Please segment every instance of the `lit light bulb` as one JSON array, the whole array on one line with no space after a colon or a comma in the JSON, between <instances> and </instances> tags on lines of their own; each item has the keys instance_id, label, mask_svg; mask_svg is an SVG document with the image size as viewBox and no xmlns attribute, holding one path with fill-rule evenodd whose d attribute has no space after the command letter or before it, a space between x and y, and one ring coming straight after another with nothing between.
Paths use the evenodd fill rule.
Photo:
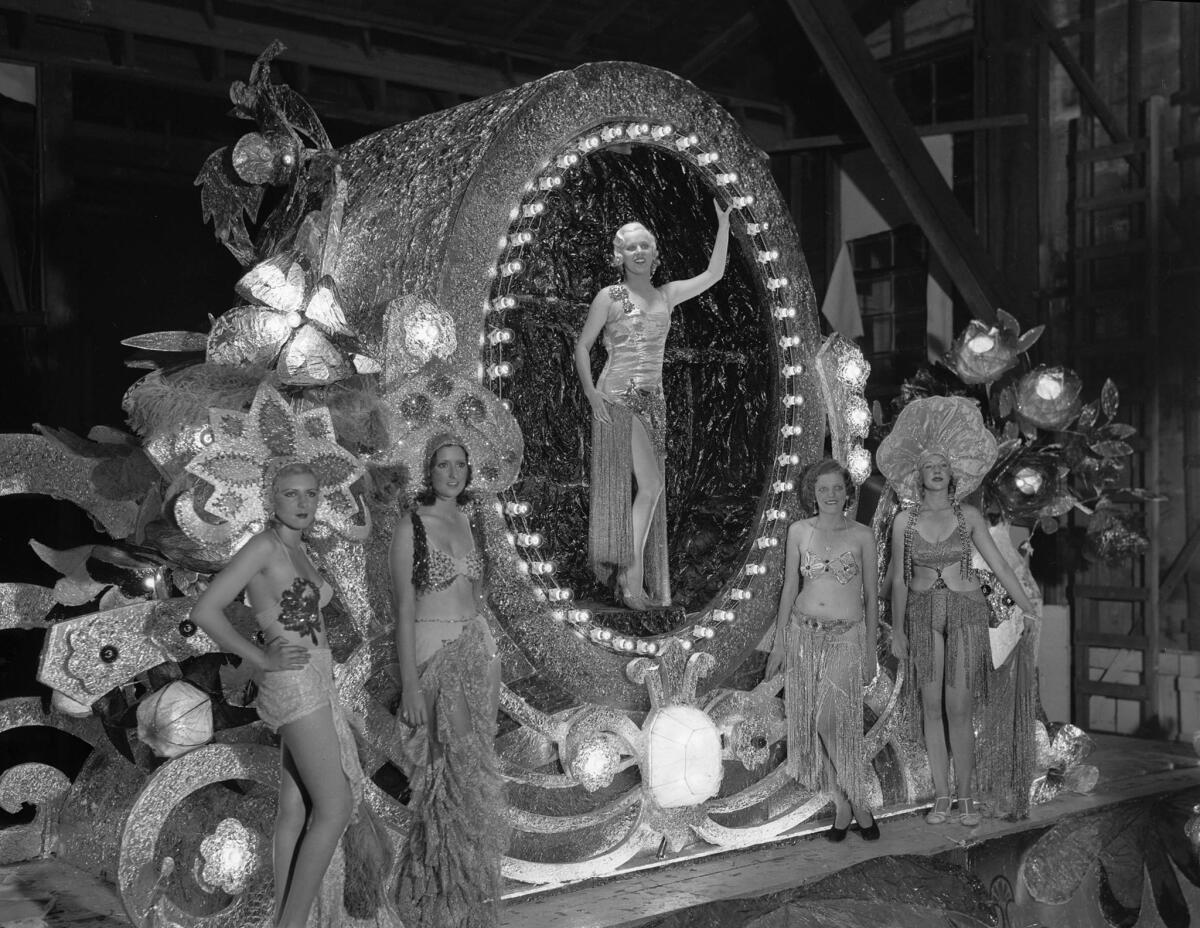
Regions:
<instances>
[{"instance_id":1,"label":"lit light bulb","mask_svg":"<svg viewBox=\"0 0 1200 928\"><path fill-rule=\"evenodd\" d=\"M579 164L580 158L578 154L572 152L559 156L556 160L556 165L561 169L566 170Z\"/></svg>"},{"instance_id":2,"label":"lit light bulb","mask_svg":"<svg viewBox=\"0 0 1200 928\"><path fill-rule=\"evenodd\" d=\"M674 130L673 126L666 124L664 125L656 126L651 129L651 135L654 139L661 140L671 135Z\"/></svg>"},{"instance_id":3,"label":"lit light bulb","mask_svg":"<svg viewBox=\"0 0 1200 928\"><path fill-rule=\"evenodd\" d=\"M693 134L689 134L676 139L675 144L680 151L683 151L698 144L699 140L697 135Z\"/></svg>"},{"instance_id":4,"label":"lit light bulb","mask_svg":"<svg viewBox=\"0 0 1200 928\"><path fill-rule=\"evenodd\" d=\"M799 406L804 404L804 398L802 395L794 394L784 395L783 401L785 406L790 407Z\"/></svg>"},{"instance_id":5,"label":"lit light bulb","mask_svg":"<svg viewBox=\"0 0 1200 928\"><path fill-rule=\"evenodd\" d=\"M560 602L572 599L572 591L568 588L552 588L547 591L548 598L552 601Z\"/></svg>"},{"instance_id":6,"label":"lit light bulb","mask_svg":"<svg viewBox=\"0 0 1200 928\"><path fill-rule=\"evenodd\" d=\"M491 331L488 336L488 340L493 346L513 341L514 335L513 330L506 328L499 328Z\"/></svg>"},{"instance_id":7,"label":"lit light bulb","mask_svg":"<svg viewBox=\"0 0 1200 928\"><path fill-rule=\"evenodd\" d=\"M690 651L693 646L692 640L685 638L678 639L681 649L685 651Z\"/></svg>"},{"instance_id":8,"label":"lit light bulb","mask_svg":"<svg viewBox=\"0 0 1200 928\"><path fill-rule=\"evenodd\" d=\"M716 174L714 179L718 186L723 186L736 183L739 180L737 172L723 172Z\"/></svg>"},{"instance_id":9,"label":"lit light bulb","mask_svg":"<svg viewBox=\"0 0 1200 928\"><path fill-rule=\"evenodd\" d=\"M623 135L624 131L623 127L619 126L607 126L601 132L601 138L605 141L611 141Z\"/></svg>"},{"instance_id":10,"label":"lit light bulb","mask_svg":"<svg viewBox=\"0 0 1200 928\"><path fill-rule=\"evenodd\" d=\"M515 539L516 544L525 547L535 547L542 545L542 536L538 533L528 533L522 532L516 534Z\"/></svg>"},{"instance_id":11,"label":"lit light bulb","mask_svg":"<svg viewBox=\"0 0 1200 928\"><path fill-rule=\"evenodd\" d=\"M714 163L719 160L719 154L716 152L709 152L697 154L697 161L699 165L704 166Z\"/></svg>"},{"instance_id":12,"label":"lit light bulb","mask_svg":"<svg viewBox=\"0 0 1200 928\"><path fill-rule=\"evenodd\" d=\"M800 463L800 458L798 454L790 453L784 453L779 455L776 460L778 465L782 466L797 465Z\"/></svg>"},{"instance_id":13,"label":"lit light bulb","mask_svg":"<svg viewBox=\"0 0 1200 928\"><path fill-rule=\"evenodd\" d=\"M529 503L522 501L511 501L504 504L504 508L506 513L511 516L523 516L529 514L531 507Z\"/></svg>"},{"instance_id":14,"label":"lit light bulb","mask_svg":"<svg viewBox=\"0 0 1200 928\"><path fill-rule=\"evenodd\" d=\"M784 510L776 508L766 509L763 517L769 521L783 520L787 518L788 513Z\"/></svg>"},{"instance_id":15,"label":"lit light bulb","mask_svg":"<svg viewBox=\"0 0 1200 928\"><path fill-rule=\"evenodd\" d=\"M786 287L789 282L788 277L778 277L768 278L766 283L767 289L774 291Z\"/></svg>"},{"instance_id":16,"label":"lit light bulb","mask_svg":"<svg viewBox=\"0 0 1200 928\"><path fill-rule=\"evenodd\" d=\"M552 610L550 614L553 620L557 622L562 622L566 621L566 614L564 610Z\"/></svg>"},{"instance_id":17,"label":"lit light bulb","mask_svg":"<svg viewBox=\"0 0 1200 928\"><path fill-rule=\"evenodd\" d=\"M784 377L792 377L801 375L804 371L804 366L801 364L789 364L784 366L780 369Z\"/></svg>"},{"instance_id":18,"label":"lit light bulb","mask_svg":"<svg viewBox=\"0 0 1200 928\"><path fill-rule=\"evenodd\" d=\"M743 209L747 208L755 203L755 196L747 194L733 197L732 202L733 206L738 209Z\"/></svg>"},{"instance_id":19,"label":"lit light bulb","mask_svg":"<svg viewBox=\"0 0 1200 928\"><path fill-rule=\"evenodd\" d=\"M773 314L776 319L782 320L796 317L796 309L792 307L777 307L773 310Z\"/></svg>"},{"instance_id":20,"label":"lit light bulb","mask_svg":"<svg viewBox=\"0 0 1200 928\"><path fill-rule=\"evenodd\" d=\"M753 222L745 224L748 235L760 235L768 231L770 227L769 222L762 221L764 222Z\"/></svg>"},{"instance_id":21,"label":"lit light bulb","mask_svg":"<svg viewBox=\"0 0 1200 928\"><path fill-rule=\"evenodd\" d=\"M765 575L767 567L763 564L751 563L745 566L744 571L747 575L754 576Z\"/></svg>"},{"instance_id":22,"label":"lit light bulb","mask_svg":"<svg viewBox=\"0 0 1200 928\"><path fill-rule=\"evenodd\" d=\"M489 306L492 311L504 311L513 308L517 305L517 301L513 297L507 296L503 296L491 300Z\"/></svg>"},{"instance_id":23,"label":"lit light bulb","mask_svg":"<svg viewBox=\"0 0 1200 928\"><path fill-rule=\"evenodd\" d=\"M847 469L850 473L852 479L856 484L860 484L870 476L872 467L870 453L860 446L854 446L847 454Z\"/></svg>"},{"instance_id":24,"label":"lit light bulb","mask_svg":"<svg viewBox=\"0 0 1200 928\"><path fill-rule=\"evenodd\" d=\"M734 621L735 615L731 610L723 610L719 609L713 611L711 615L712 620L718 622L726 622L726 623Z\"/></svg>"},{"instance_id":25,"label":"lit light bulb","mask_svg":"<svg viewBox=\"0 0 1200 928\"><path fill-rule=\"evenodd\" d=\"M506 236L502 240L502 248L505 244L509 247L519 247L531 243L533 239L533 233L529 231L519 231Z\"/></svg>"},{"instance_id":26,"label":"lit light bulb","mask_svg":"<svg viewBox=\"0 0 1200 928\"><path fill-rule=\"evenodd\" d=\"M756 539L757 548L764 549L772 548L778 546L778 539L770 536L766 536ZM777 492L785 492L782 490L777 490ZM788 486L791 485L789 481Z\"/></svg>"},{"instance_id":27,"label":"lit light bulb","mask_svg":"<svg viewBox=\"0 0 1200 928\"><path fill-rule=\"evenodd\" d=\"M539 189L544 190L553 190L562 186L563 180L561 176L556 174L539 177L538 184Z\"/></svg>"},{"instance_id":28,"label":"lit light bulb","mask_svg":"<svg viewBox=\"0 0 1200 928\"><path fill-rule=\"evenodd\" d=\"M545 209L545 204L541 201L536 201L526 205L522 209L522 215L526 218L534 218L541 215Z\"/></svg>"},{"instance_id":29,"label":"lit light bulb","mask_svg":"<svg viewBox=\"0 0 1200 928\"><path fill-rule=\"evenodd\" d=\"M782 435L786 437L797 437L803 434L803 426L799 425L783 425L780 430Z\"/></svg>"},{"instance_id":30,"label":"lit light bulb","mask_svg":"<svg viewBox=\"0 0 1200 928\"><path fill-rule=\"evenodd\" d=\"M488 369L488 375L493 379L505 377L511 375L512 371L512 365L505 361L489 365Z\"/></svg>"},{"instance_id":31,"label":"lit light bulb","mask_svg":"<svg viewBox=\"0 0 1200 928\"><path fill-rule=\"evenodd\" d=\"M791 481L775 481L772 485L773 492L778 493L786 493L794 491L794 483Z\"/></svg>"},{"instance_id":32,"label":"lit light bulb","mask_svg":"<svg viewBox=\"0 0 1200 928\"><path fill-rule=\"evenodd\" d=\"M760 250L757 254L757 261L763 264L778 260L779 256L778 250L772 249L767 250Z\"/></svg>"},{"instance_id":33,"label":"lit light bulb","mask_svg":"<svg viewBox=\"0 0 1200 928\"><path fill-rule=\"evenodd\" d=\"M692 635L698 639L711 639L715 633L711 627L703 626L694 626L692 630Z\"/></svg>"},{"instance_id":34,"label":"lit light bulb","mask_svg":"<svg viewBox=\"0 0 1200 928\"><path fill-rule=\"evenodd\" d=\"M574 624L585 624L591 620L591 615L590 611L583 609L572 609L567 612L567 619Z\"/></svg>"},{"instance_id":35,"label":"lit light bulb","mask_svg":"<svg viewBox=\"0 0 1200 928\"><path fill-rule=\"evenodd\" d=\"M578 148L585 154L598 148L601 143L599 136L593 135L581 140L578 144Z\"/></svg>"},{"instance_id":36,"label":"lit light bulb","mask_svg":"<svg viewBox=\"0 0 1200 928\"><path fill-rule=\"evenodd\" d=\"M799 346L800 342L799 336L793 335L786 335L779 338L778 343L781 348L785 349Z\"/></svg>"}]
</instances>

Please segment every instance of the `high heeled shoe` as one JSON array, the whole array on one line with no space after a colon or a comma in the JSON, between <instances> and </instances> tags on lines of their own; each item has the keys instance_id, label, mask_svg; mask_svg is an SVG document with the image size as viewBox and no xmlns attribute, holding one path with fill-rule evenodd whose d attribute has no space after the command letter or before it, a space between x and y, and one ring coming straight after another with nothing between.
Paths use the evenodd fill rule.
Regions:
<instances>
[{"instance_id":1,"label":"high heeled shoe","mask_svg":"<svg viewBox=\"0 0 1200 928\"><path fill-rule=\"evenodd\" d=\"M880 831L877 819L872 815L870 825L865 827L859 821L859 829L860 837L865 841L874 841L880 839Z\"/></svg>"},{"instance_id":2,"label":"high heeled shoe","mask_svg":"<svg viewBox=\"0 0 1200 928\"><path fill-rule=\"evenodd\" d=\"M973 827L981 824L982 816L978 801L971 798L959 798L960 813L958 819L959 824L968 827Z\"/></svg>"},{"instance_id":3,"label":"high heeled shoe","mask_svg":"<svg viewBox=\"0 0 1200 928\"><path fill-rule=\"evenodd\" d=\"M949 796L940 796L935 798L935 802L932 808L925 816L925 821L931 825L938 825L946 823L949 820L954 800Z\"/></svg>"},{"instance_id":4,"label":"high heeled shoe","mask_svg":"<svg viewBox=\"0 0 1200 928\"><path fill-rule=\"evenodd\" d=\"M620 601L628 608L635 611L644 611L652 607L652 601L644 589L631 590L628 585L627 567L618 571L617 580L617 594Z\"/></svg>"}]
</instances>

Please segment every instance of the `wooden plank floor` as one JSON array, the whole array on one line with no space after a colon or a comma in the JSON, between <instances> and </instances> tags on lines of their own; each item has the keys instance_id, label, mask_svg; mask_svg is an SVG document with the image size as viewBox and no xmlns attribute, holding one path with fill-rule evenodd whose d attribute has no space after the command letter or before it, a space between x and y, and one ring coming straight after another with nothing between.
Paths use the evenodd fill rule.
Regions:
<instances>
[{"instance_id":1,"label":"wooden plank floor","mask_svg":"<svg viewBox=\"0 0 1200 928\"><path fill-rule=\"evenodd\" d=\"M1059 819L1098 810L1115 802L1200 786L1200 760L1188 746L1096 734L1097 750L1089 760L1102 770L1095 792L1086 796L1064 794L1051 803L1035 807L1028 821L1013 823L986 820L974 830L958 826L930 827L915 810L895 810L881 817L882 839L867 845L853 833L841 845L830 845L818 836L829 823L816 823L802 833L750 850L730 852L699 850L690 859L665 864L649 859L612 877L550 889L519 889L510 896L502 912L502 926L512 928L617 928L681 908L716 900L764 894L799 886L873 857L901 854L934 854L1026 830L1046 827ZM0 928L131 928L111 886L53 859L0 867Z\"/></svg>"}]
</instances>

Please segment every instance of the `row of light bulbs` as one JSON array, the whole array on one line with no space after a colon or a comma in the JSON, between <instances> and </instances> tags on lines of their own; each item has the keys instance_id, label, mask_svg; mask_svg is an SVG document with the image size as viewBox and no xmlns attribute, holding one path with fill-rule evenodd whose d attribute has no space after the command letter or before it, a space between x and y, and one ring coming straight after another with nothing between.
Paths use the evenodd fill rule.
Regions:
<instances>
[{"instance_id":1,"label":"row of light bulbs","mask_svg":"<svg viewBox=\"0 0 1200 928\"><path fill-rule=\"evenodd\" d=\"M558 170L529 181L524 188L526 195L535 198L510 210L510 221L519 226L498 239L498 259L487 271L494 281L492 297L484 305L485 317L515 308L518 300L504 292L525 268L525 261L512 253L536 241L536 230L523 225L536 223L547 207L541 195L559 190L564 182L563 173L581 164L582 156L627 140L671 148L700 167L712 168L711 180L726 194L727 202L740 211L748 210L755 202L754 196L738 189L739 174L715 168L721 157L717 151L699 151L700 139L696 134L677 134L673 126L638 123L609 125L578 139L550 162ZM537 581L533 587L537 600L554 604L551 616L596 643L617 652L652 655L660 650L657 641L626 636L593 624L589 610L572 607L573 591L554 582L554 563L539 556L542 534L529 530L525 520L532 510L528 501L507 500L502 509L517 530L509 534L510 542L526 556L518 561L521 571ZM713 638L716 625L734 623L736 604L753 599L749 588L733 586L723 607L711 610L701 622L677 637L685 650L691 649L693 641ZM480 339L490 359L484 369L500 395L504 378L512 374L512 365L502 357L503 346L514 340L512 330L497 324ZM772 308L772 318L786 329L777 341L786 359L780 371L789 384L804 373L804 365L788 358L788 350L800 347L800 337L785 332L796 315L795 307L780 305ZM772 266L780 260L780 252L760 241L755 257L765 276L764 287L775 295L789 287L788 277L774 273ZM773 460L778 478L771 481L772 492L781 497L795 491L795 481L788 479L788 470L801 462L798 454L783 452ZM788 517L787 510L776 505L763 512L764 529L774 532ZM745 214L747 235L761 239L769 230L769 223ZM778 536L767 534L756 538L755 548L766 553L779 545ZM750 581L768 571L763 563L746 563L741 573ZM795 392L785 392L782 402L789 411L804 405L804 396ZM779 431L785 440L803 435L803 426L788 422Z\"/></svg>"}]
</instances>

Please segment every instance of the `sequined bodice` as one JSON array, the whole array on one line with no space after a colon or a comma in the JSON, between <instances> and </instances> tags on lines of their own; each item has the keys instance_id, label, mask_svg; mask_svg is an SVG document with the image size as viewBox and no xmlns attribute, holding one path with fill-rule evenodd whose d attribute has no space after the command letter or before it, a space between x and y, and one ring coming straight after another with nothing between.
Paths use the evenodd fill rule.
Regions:
<instances>
[{"instance_id":1,"label":"sequined bodice","mask_svg":"<svg viewBox=\"0 0 1200 928\"><path fill-rule=\"evenodd\" d=\"M844 585L853 581L860 574L860 569L851 551L847 550L832 558L823 558L810 550L804 550L801 556L800 573L806 580L828 575L840 584Z\"/></svg>"},{"instance_id":2,"label":"sequined bodice","mask_svg":"<svg viewBox=\"0 0 1200 928\"><path fill-rule=\"evenodd\" d=\"M597 389L610 394L619 394L631 388L653 390L661 389L664 350L671 322L669 308L647 311L631 300L625 287L617 284L608 291L613 303L603 332L603 340L608 357L597 384Z\"/></svg>"},{"instance_id":3,"label":"sequined bodice","mask_svg":"<svg viewBox=\"0 0 1200 928\"><path fill-rule=\"evenodd\" d=\"M473 581L481 579L483 564L481 554L474 548L465 557L457 557L436 548L431 545L428 550L429 566L427 581L428 585L423 592L435 592L449 587L459 575Z\"/></svg>"},{"instance_id":4,"label":"sequined bodice","mask_svg":"<svg viewBox=\"0 0 1200 928\"><path fill-rule=\"evenodd\" d=\"M320 586L303 576L296 576L291 586L281 592L279 604L257 612L255 617L265 633L273 624L284 630L309 639L314 646L318 645L324 628L321 610L332 600L333 587L324 580Z\"/></svg>"},{"instance_id":5,"label":"sequined bodice","mask_svg":"<svg viewBox=\"0 0 1200 928\"><path fill-rule=\"evenodd\" d=\"M947 538L938 542L930 542L917 531L913 535L911 558L914 565L941 571L962 559L962 552L958 533L953 533Z\"/></svg>"},{"instance_id":6,"label":"sequined bodice","mask_svg":"<svg viewBox=\"0 0 1200 928\"><path fill-rule=\"evenodd\" d=\"M420 596L448 589L458 577L462 576L474 582L483 578L483 557L476 546L467 555L459 557L438 549L429 543L423 521L417 513L413 511L412 516L414 539L414 562L413 583L416 594Z\"/></svg>"}]
</instances>

